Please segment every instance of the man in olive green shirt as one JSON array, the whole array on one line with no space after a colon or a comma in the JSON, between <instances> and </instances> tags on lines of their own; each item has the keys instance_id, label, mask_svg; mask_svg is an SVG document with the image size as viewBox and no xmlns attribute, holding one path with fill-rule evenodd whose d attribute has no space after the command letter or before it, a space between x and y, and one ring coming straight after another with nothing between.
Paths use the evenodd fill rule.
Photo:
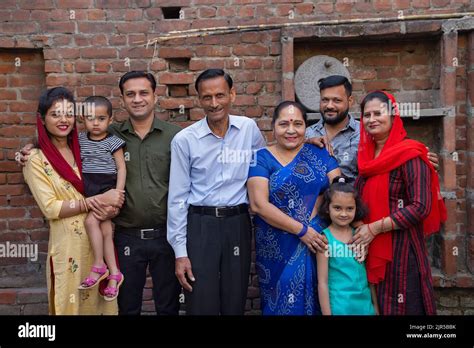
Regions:
<instances>
[{"instance_id":1,"label":"man in olive green shirt","mask_svg":"<svg viewBox=\"0 0 474 348\"><path fill-rule=\"evenodd\" d=\"M166 240L167 201L170 165L170 143L175 134L182 129L154 117L154 108L158 98L155 94L156 82L152 74L141 71L131 71L122 76L119 83L124 106L129 114L129 119L122 124L112 124L108 131L126 141L124 152L127 171L125 201L118 216L114 218L115 228L114 241L118 256L120 269L126 279L120 289L118 300L119 314L139 315L141 311L143 290L146 280L147 266L153 281L153 296L157 315L178 315L181 286L174 274L175 266L175 258L173 250Z\"/></svg>"}]
</instances>

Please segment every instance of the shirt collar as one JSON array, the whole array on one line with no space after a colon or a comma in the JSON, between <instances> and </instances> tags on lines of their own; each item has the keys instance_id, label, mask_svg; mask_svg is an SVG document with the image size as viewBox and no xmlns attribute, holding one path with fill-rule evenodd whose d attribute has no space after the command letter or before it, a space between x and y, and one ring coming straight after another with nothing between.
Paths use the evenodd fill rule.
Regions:
<instances>
[{"instance_id":1,"label":"shirt collar","mask_svg":"<svg viewBox=\"0 0 474 348\"><path fill-rule=\"evenodd\" d=\"M122 122L121 131L127 131L130 133L135 133L133 126L131 123L130 119L127 119L123 124ZM156 129L162 131L163 131L163 125L161 120L155 117L154 118L153 123L151 128L152 130Z\"/></svg>"},{"instance_id":2,"label":"shirt collar","mask_svg":"<svg viewBox=\"0 0 474 348\"><path fill-rule=\"evenodd\" d=\"M210 134L213 134L212 131L209 126L207 121L207 117L206 117L199 122L201 122L200 126L197 130L197 134L198 138L202 138ZM234 127L240 130L240 129L242 125L242 120L241 118L237 116L229 115L229 128Z\"/></svg>"}]
</instances>

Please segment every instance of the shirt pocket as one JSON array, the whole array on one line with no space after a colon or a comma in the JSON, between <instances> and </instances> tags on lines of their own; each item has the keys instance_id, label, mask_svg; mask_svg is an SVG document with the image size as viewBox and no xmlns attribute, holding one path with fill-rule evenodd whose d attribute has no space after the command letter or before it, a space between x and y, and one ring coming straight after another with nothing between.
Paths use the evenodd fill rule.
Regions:
<instances>
[{"instance_id":1,"label":"shirt pocket","mask_svg":"<svg viewBox=\"0 0 474 348\"><path fill-rule=\"evenodd\" d=\"M149 185L151 189L159 187L164 183L169 184L170 161L170 157L166 155L160 154L152 154L150 157L151 161L148 164L148 168L150 175L151 180Z\"/></svg>"}]
</instances>

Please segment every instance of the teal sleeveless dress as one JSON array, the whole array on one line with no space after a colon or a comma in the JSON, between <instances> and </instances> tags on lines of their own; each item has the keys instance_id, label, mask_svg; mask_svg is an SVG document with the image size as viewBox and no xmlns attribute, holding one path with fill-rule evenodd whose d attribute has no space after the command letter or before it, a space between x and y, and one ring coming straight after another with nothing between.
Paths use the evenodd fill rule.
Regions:
<instances>
[{"instance_id":1,"label":"teal sleeveless dress","mask_svg":"<svg viewBox=\"0 0 474 348\"><path fill-rule=\"evenodd\" d=\"M365 265L359 262L354 258L354 254L348 245L336 239L332 234L328 228L322 230L328 240L328 285L331 313L334 315L375 315L375 312L372 301L366 273Z\"/></svg>"}]
</instances>

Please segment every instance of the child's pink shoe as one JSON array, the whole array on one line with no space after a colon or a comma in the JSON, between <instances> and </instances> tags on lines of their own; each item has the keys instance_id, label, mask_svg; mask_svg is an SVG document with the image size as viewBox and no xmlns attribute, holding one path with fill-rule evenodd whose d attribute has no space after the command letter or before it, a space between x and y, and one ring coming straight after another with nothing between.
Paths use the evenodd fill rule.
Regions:
<instances>
[{"instance_id":1,"label":"child's pink shoe","mask_svg":"<svg viewBox=\"0 0 474 348\"><path fill-rule=\"evenodd\" d=\"M101 268L94 266L91 269L91 271L100 275L101 276L97 279L92 278L88 276L84 280L78 288L80 290L90 289L95 287L96 286L109 275L109 271L106 265L104 264Z\"/></svg>"},{"instance_id":2,"label":"child's pink shoe","mask_svg":"<svg viewBox=\"0 0 474 348\"><path fill-rule=\"evenodd\" d=\"M119 292L119 289L122 284L124 280L124 275L120 272L118 274L112 275L112 274L107 277L107 280L115 280L117 281L117 285L118 286L114 287L109 286L104 289L104 296L103 296L106 301L111 301L115 300L118 296Z\"/></svg>"}]
</instances>

